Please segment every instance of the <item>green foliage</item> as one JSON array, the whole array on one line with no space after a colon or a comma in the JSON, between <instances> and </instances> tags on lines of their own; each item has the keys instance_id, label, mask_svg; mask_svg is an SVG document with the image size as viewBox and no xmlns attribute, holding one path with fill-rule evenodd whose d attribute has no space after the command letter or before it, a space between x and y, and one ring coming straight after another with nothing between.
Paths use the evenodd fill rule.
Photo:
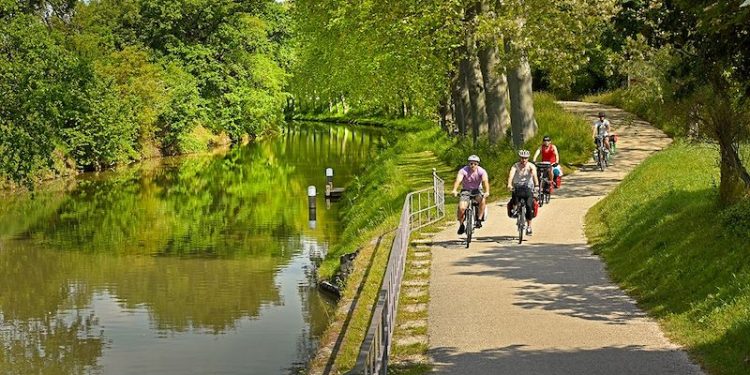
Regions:
<instances>
[{"instance_id":1,"label":"green foliage","mask_svg":"<svg viewBox=\"0 0 750 375\"><path fill-rule=\"evenodd\" d=\"M53 165L53 152L60 143L57 134L58 130L67 127L72 122L81 120L81 111L76 108L85 97L86 82L81 79L91 72L76 56L61 46L56 35L50 34L39 20L30 15L20 14L12 17L4 17L0 23L0 95L0 168L1 174L17 182L28 182Z\"/></svg>"},{"instance_id":2,"label":"green foliage","mask_svg":"<svg viewBox=\"0 0 750 375\"><path fill-rule=\"evenodd\" d=\"M717 163L719 155L714 146L677 142L672 147L649 158L635 170L606 198L593 207L586 219L587 235L597 252L605 259L612 278L637 298L640 304L661 322L670 337L687 347L712 374L745 374L747 370L746 358L750 340L750 263L747 253L747 236L739 238L726 232L724 218L743 216L746 224L747 205L721 209L715 187L719 174Z\"/></svg>"},{"instance_id":3,"label":"green foliage","mask_svg":"<svg viewBox=\"0 0 750 375\"><path fill-rule=\"evenodd\" d=\"M318 113L329 109L329 105L342 105L344 112L349 107L368 114L384 117L409 115L428 116L434 114L439 100L447 93L448 75L452 62L448 54L451 45L457 43L455 33L457 2L453 1L435 3L428 6L418 1L391 3L368 1L357 4L333 0L325 1L295 1L293 15L296 21L295 36L300 47L293 70L295 76L290 86L299 110L305 113Z\"/></svg>"},{"instance_id":4,"label":"green foliage","mask_svg":"<svg viewBox=\"0 0 750 375\"><path fill-rule=\"evenodd\" d=\"M247 2L175 0L157 3L143 0L101 0L89 2L68 1L37 3L3 2L0 6L0 92L4 93L0 101L0 178L32 185L35 180L53 171L62 159L80 169L97 170L161 154L174 154L206 150L208 143L205 128L217 135L226 134L235 142L247 134L259 134L276 128L283 120L282 109L286 100L285 88L290 60L287 6L270 0L256 0Z\"/></svg>"}]
</instances>

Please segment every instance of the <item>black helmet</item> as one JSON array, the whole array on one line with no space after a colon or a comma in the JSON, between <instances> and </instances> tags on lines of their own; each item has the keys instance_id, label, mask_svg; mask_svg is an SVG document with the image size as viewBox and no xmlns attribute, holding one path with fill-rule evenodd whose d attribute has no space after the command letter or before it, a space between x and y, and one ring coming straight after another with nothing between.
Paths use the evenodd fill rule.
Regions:
<instances>
[{"instance_id":1,"label":"black helmet","mask_svg":"<svg viewBox=\"0 0 750 375\"><path fill-rule=\"evenodd\" d=\"M551 140L550 136L546 135L543 137L543 141L551 141Z\"/></svg>"},{"instance_id":2,"label":"black helmet","mask_svg":"<svg viewBox=\"0 0 750 375\"><path fill-rule=\"evenodd\" d=\"M599 112L598 115L598 117L606 117L605 113L603 112Z\"/></svg>"}]
</instances>

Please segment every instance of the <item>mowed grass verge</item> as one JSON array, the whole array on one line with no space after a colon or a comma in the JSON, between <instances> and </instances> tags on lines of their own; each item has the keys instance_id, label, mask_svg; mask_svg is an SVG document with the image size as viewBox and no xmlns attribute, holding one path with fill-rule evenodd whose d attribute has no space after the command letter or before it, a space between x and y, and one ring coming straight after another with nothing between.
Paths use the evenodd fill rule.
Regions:
<instances>
[{"instance_id":1,"label":"mowed grass verge","mask_svg":"<svg viewBox=\"0 0 750 375\"><path fill-rule=\"evenodd\" d=\"M592 208L586 218L586 233L594 249L606 262L611 277L639 302L640 306L659 321L668 336L685 347L712 374L750 374L750 231L747 226L749 213L737 209L723 210L718 203L717 188L719 177L718 152L715 146L679 141L667 149L649 158L632 172L610 195ZM727 219L731 212L733 220ZM750 207L746 202L741 207Z\"/></svg>"}]
</instances>

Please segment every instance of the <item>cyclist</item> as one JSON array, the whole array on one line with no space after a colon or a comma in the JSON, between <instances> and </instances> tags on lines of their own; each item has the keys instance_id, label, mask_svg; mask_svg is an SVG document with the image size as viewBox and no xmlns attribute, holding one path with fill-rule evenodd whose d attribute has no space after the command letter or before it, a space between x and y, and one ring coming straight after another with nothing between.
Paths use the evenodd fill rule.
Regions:
<instances>
[{"instance_id":1,"label":"cyclist","mask_svg":"<svg viewBox=\"0 0 750 375\"><path fill-rule=\"evenodd\" d=\"M472 155L468 157L468 165L460 169L457 175L452 192L454 196L458 195L458 188L462 185L461 192L467 191L473 196L479 207L478 218L474 227L481 228L485 210L486 204L485 198L489 196L490 186L487 171L479 166L480 158L476 155ZM461 198L457 211L457 220L459 223L458 235L463 234L466 229L464 223L464 214L470 202Z\"/></svg>"},{"instance_id":2,"label":"cyclist","mask_svg":"<svg viewBox=\"0 0 750 375\"><path fill-rule=\"evenodd\" d=\"M526 200L526 218L527 222L526 235L532 235L532 229L531 224L534 214L533 210L534 206L534 196L533 192L539 184L536 167L528 161L530 153L527 149L518 151L519 161L513 165L508 176L507 185L508 189L512 191L512 195L511 202L515 203L517 198L522 198Z\"/></svg>"},{"instance_id":3,"label":"cyclist","mask_svg":"<svg viewBox=\"0 0 750 375\"><path fill-rule=\"evenodd\" d=\"M562 170L559 164L560 160L559 153L557 147L551 143L551 138L546 135L543 138L543 143L537 150L534 155L533 160L535 163L540 153L543 162L549 162L552 167L549 171L549 179L554 183L554 187L558 187L558 180L562 175Z\"/></svg>"},{"instance_id":4,"label":"cyclist","mask_svg":"<svg viewBox=\"0 0 750 375\"><path fill-rule=\"evenodd\" d=\"M598 148L598 142L603 139L604 143L606 152L609 152L610 148L608 135L611 129L611 125L609 121L605 118L606 116L604 112L599 112L598 115L599 120L595 122L592 128L593 132L594 141Z\"/></svg>"}]
</instances>

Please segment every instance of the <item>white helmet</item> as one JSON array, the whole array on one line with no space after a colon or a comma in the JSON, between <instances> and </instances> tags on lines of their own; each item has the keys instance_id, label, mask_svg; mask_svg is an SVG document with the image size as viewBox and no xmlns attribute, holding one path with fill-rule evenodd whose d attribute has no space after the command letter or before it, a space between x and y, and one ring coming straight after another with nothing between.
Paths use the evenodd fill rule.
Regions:
<instances>
[{"instance_id":1,"label":"white helmet","mask_svg":"<svg viewBox=\"0 0 750 375\"><path fill-rule=\"evenodd\" d=\"M521 149L523 150L519 150L518 153L519 157L524 158L529 158L530 156L530 152L527 150Z\"/></svg>"},{"instance_id":2,"label":"white helmet","mask_svg":"<svg viewBox=\"0 0 750 375\"><path fill-rule=\"evenodd\" d=\"M468 157L468 162L472 162L473 161L479 163L480 163L480 158L476 155L472 155Z\"/></svg>"}]
</instances>

